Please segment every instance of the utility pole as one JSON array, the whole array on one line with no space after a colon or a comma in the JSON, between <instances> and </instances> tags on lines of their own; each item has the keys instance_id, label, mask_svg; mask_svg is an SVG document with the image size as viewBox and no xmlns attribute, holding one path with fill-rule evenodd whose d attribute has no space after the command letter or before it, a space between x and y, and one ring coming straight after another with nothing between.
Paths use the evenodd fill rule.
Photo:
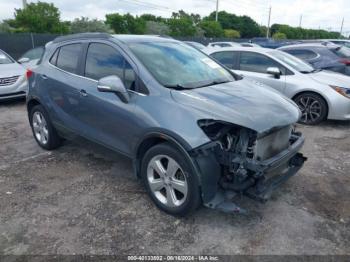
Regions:
<instances>
[{"instance_id":1,"label":"utility pole","mask_svg":"<svg viewBox=\"0 0 350 262\"><path fill-rule=\"evenodd\" d=\"M216 16L215 20L217 23L218 19L218 12L219 4L219 0L216 0Z\"/></svg>"},{"instance_id":2,"label":"utility pole","mask_svg":"<svg viewBox=\"0 0 350 262\"><path fill-rule=\"evenodd\" d=\"M344 17L343 17L341 25L340 34L340 39L342 37L343 29L344 21Z\"/></svg>"},{"instance_id":3,"label":"utility pole","mask_svg":"<svg viewBox=\"0 0 350 262\"><path fill-rule=\"evenodd\" d=\"M268 21L267 32L266 37L268 40L270 33L270 24L271 14L272 8L270 5L269 12Z\"/></svg>"},{"instance_id":4,"label":"utility pole","mask_svg":"<svg viewBox=\"0 0 350 262\"><path fill-rule=\"evenodd\" d=\"M23 8L24 10L27 6L27 0L22 0Z\"/></svg>"},{"instance_id":5,"label":"utility pole","mask_svg":"<svg viewBox=\"0 0 350 262\"><path fill-rule=\"evenodd\" d=\"M301 29L303 15L300 15L299 26Z\"/></svg>"}]
</instances>

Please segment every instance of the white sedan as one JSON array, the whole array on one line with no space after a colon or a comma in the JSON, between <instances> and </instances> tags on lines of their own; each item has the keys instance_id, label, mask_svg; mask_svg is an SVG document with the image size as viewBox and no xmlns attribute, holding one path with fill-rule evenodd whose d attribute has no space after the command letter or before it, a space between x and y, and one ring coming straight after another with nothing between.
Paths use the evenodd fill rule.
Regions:
<instances>
[{"instance_id":1,"label":"white sedan","mask_svg":"<svg viewBox=\"0 0 350 262\"><path fill-rule=\"evenodd\" d=\"M26 77L26 69L9 56L8 54L1 50L0 51L0 100L4 100L8 99L21 97L25 97L28 89L28 83Z\"/></svg>"},{"instance_id":2,"label":"white sedan","mask_svg":"<svg viewBox=\"0 0 350 262\"><path fill-rule=\"evenodd\" d=\"M300 122L307 124L317 124L326 119L345 120L350 120L350 77L334 72L317 69L299 59L281 51L262 48L227 47L219 49L206 49L205 52L213 57L219 62L238 74L273 88L295 101L302 113Z\"/></svg>"}]
</instances>

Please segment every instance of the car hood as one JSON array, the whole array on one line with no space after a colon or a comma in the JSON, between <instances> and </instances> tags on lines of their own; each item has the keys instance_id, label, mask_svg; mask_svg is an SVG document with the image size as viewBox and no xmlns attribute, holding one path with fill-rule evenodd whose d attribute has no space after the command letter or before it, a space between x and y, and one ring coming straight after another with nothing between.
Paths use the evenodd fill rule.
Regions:
<instances>
[{"instance_id":1,"label":"car hood","mask_svg":"<svg viewBox=\"0 0 350 262\"><path fill-rule=\"evenodd\" d=\"M25 73L25 69L20 64L16 63L13 63L9 64L0 64L0 78L10 77L15 76L22 75Z\"/></svg>"},{"instance_id":2,"label":"car hood","mask_svg":"<svg viewBox=\"0 0 350 262\"><path fill-rule=\"evenodd\" d=\"M350 77L342 74L330 71L325 70L316 73L310 74L308 76L319 83L327 85L333 85L348 88L350 88Z\"/></svg>"},{"instance_id":3,"label":"car hood","mask_svg":"<svg viewBox=\"0 0 350 262\"><path fill-rule=\"evenodd\" d=\"M255 84L249 80L243 79L242 80L213 86L194 89L177 91L173 90L171 92L175 101L182 104L195 109L206 115L208 119L214 119L232 123L243 126L261 133L268 131L273 128L289 125L297 122L300 116L300 111L294 102L282 95L278 94L263 86Z\"/></svg>"}]
</instances>

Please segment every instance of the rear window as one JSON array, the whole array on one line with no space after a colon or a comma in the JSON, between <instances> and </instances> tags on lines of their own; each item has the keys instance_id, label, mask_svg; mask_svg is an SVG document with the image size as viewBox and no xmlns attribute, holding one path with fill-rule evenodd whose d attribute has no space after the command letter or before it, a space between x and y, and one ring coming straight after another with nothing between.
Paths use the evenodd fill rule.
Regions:
<instances>
[{"instance_id":1,"label":"rear window","mask_svg":"<svg viewBox=\"0 0 350 262\"><path fill-rule=\"evenodd\" d=\"M78 63L81 50L81 44L71 44L60 47L57 58L56 65L59 68L68 72L75 73L77 72Z\"/></svg>"},{"instance_id":2,"label":"rear window","mask_svg":"<svg viewBox=\"0 0 350 262\"><path fill-rule=\"evenodd\" d=\"M14 63L14 61L5 53L0 50L0 64L7 64Z\"/></svg>"},{"instance_id":3,"label":"rear window","mask_svg":"<svg viewBox=\"0 0 350 262\"><path fill-rule=\"evenodd\" d=\"M314 51L300 49L296 50L290 50L286 49L288 50L282 50L301 59L306 60L310 60L315 58L319 55L317 53L313 52Z\"/></svg>"},{"instance_id":4,"label":"rear window","mask_svg":"<svg viewBox=\"0 0 350 262\"><path fill-rule=\"evenodd\" d=\"M342 58L350 58L350 49L346 47L339 47L335 49L330 50L338 56Z\"/></svg>"}]
</instances>

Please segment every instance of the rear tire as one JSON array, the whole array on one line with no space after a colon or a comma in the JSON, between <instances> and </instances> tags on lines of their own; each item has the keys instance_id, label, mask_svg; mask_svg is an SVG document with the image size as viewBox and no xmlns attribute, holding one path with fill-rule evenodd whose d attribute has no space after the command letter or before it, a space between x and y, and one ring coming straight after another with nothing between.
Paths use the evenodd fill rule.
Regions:
<instances>
[{"instance_id":1,"label":"rear tire","mask_svg":"<svg viewBox=\"0 0 350 262\"><path fill-rule=\"evenodd\" d=\"M29 119L33 134L34 137L41 148L48 150L52 150L57 148L61 145L62 141L54 127L51 122L50 118L48 114L42 105L35 105L31 110L29 115Z\"/></svg>"},{"instance_id":2,"label":"rear tire","mask_svg":"<svg viewBox=\"0 0 350 262\"><path fill-rule=\"evenodd\" d=\"M153 147L146 152L142 160L141 169L141 178L149 195L157 207L169 214L176 216L185 216L198 208L201 203L200 191L198 178L194 171L190 160L181 152L168 143L162 143Z\"/></svg>"},{"instance_id":3,"label":"rear tire","mask_svg":"<svg viewBox=\"0 0 350 262\"><path fill-rule=\"evenodd\" d=\"M320 123L326 119L327 117L327 113L328 109L326 101L319 95L314 93L308 92L299 95L294 98L295 103L297 104L302 113L302 115L299 121L299 123L300 123L308 125L316 125Z\"/></svg>"}]
</instances>

